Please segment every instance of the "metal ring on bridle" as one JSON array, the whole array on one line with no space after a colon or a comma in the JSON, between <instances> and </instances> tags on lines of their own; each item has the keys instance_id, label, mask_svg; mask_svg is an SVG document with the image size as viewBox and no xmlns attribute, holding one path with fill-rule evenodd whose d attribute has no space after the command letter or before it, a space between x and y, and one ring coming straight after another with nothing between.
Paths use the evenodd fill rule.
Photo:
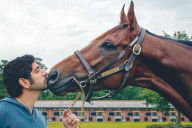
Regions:
<instances>
[{"instance_id":1,"label":"metal ring on bridle","mask_svg":"<svg viewBox=\"0 0 192 128\"><path fill-rule=\"evenodd\" d=\"M86 86L87 85L85 81L80 81L80 83L81 87L85 88Z\"/></svg>"}]
</instances>

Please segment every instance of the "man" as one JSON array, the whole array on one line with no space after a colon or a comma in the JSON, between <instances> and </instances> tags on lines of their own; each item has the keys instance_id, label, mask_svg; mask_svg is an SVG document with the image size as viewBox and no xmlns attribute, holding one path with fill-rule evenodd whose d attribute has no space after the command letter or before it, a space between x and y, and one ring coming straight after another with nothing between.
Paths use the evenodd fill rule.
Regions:
<instances>
[{"instance_id":1,"label":"man","mask_svg":"<svg viewBox=\"0 0 192 128\"><path fill-rule=\"evenodd\" d=\"M0 100L0 128L46 128L47 126L47 122L43 115L34 106L35 102L36 102L41 91L46 90L47 86L46 81L47 72L43 71L45 70L40 69L39 65L35 62L35 58L31 55L25 55L21 57L18 57L15 59L9 62L5 67L3 71L3 81L6 87L7 91L10 96L4 99ZM70 111L65 111L63 115L63 125L67 128L76 128L79 122L79 119Z\"/></svg>"}]
</instances>

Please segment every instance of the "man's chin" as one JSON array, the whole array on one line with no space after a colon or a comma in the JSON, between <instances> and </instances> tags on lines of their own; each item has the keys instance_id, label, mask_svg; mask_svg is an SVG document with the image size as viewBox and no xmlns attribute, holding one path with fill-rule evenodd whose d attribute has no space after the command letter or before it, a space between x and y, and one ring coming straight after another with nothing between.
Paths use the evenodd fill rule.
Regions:
<instances>
[{"instance_id":1,"label":"man's chin","mask_svg":"<svg viewBox=\"0 0 192 128\"><path fill-rule=\"evenodd\" d=\"M41 91L44 91L48 89L46 84L42 89L41 87Z\"/></svg>"}]
</instances>

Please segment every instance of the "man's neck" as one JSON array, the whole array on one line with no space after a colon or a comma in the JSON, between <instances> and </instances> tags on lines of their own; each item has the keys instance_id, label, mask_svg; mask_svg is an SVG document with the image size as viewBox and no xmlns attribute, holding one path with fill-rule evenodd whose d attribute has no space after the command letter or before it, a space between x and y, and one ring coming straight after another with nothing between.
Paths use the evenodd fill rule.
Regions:
<instances>
[{"instance_id":1,"label":"man's neck","mask_svg":"<svg viewBox=\"0 0 192 128\"><path fill-rule=\"evenodd\" d=\"M38 98L38 97L40 93L39 91L29 91L23 90L23 92L21 96L17 97L16 96L16 100L23 104L27 107L29 108L31 115L33 111L33 107Z\"/></svg>"}]
</instances>

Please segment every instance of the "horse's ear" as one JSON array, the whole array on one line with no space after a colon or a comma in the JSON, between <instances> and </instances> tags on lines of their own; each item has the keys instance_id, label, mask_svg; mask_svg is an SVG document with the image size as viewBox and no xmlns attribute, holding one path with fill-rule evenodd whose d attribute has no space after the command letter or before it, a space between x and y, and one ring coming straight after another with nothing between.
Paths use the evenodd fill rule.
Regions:
<instances>
[{"instance_id":1,"label":"horse's ear","mask_svg":"<svg viewBox=\"0 0 192 128\"><path fill-rule=\"evenodd\" d=\"M128 11L127 17L128 21L129 26L130 24L130 29L131 31L135 29L135 28L139 26L138 25L135 15L134 8L134 4L132 0Z\"/></svg>"},{"instance_id":2,"label":"horse's ear","mask_svg":"<svg viewBox=\"0 0 192 128\"><path fill-rule=\"evenodd\" d=\"M128 23L128 21L126 15L124 11L125 4L124 4L121 11L120 18L120 24L127 23Z\"/></svg>"}]
</instances>

